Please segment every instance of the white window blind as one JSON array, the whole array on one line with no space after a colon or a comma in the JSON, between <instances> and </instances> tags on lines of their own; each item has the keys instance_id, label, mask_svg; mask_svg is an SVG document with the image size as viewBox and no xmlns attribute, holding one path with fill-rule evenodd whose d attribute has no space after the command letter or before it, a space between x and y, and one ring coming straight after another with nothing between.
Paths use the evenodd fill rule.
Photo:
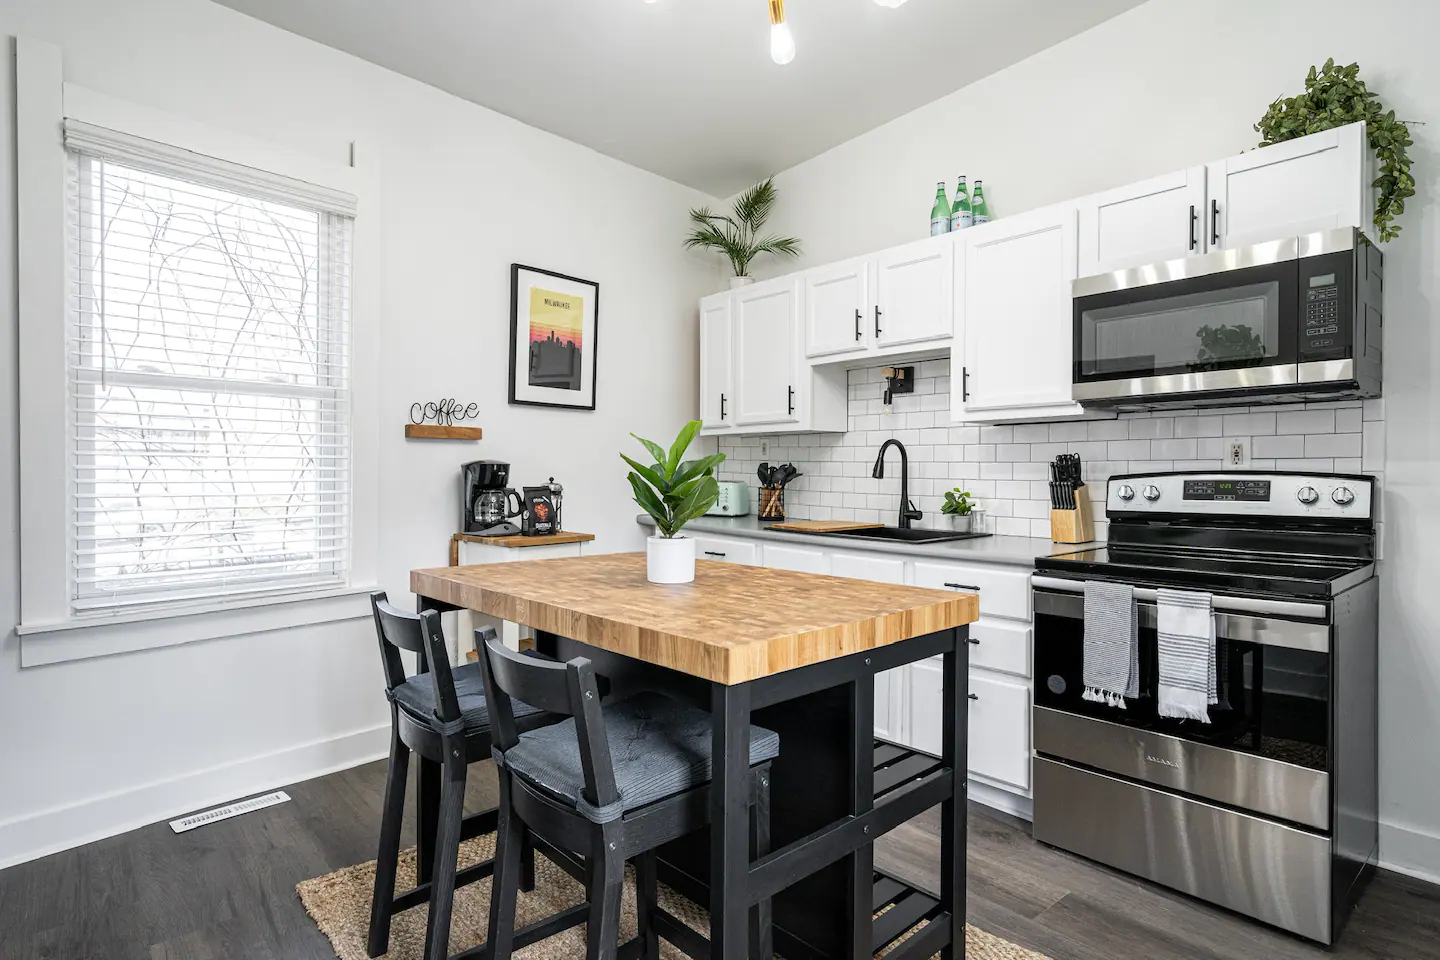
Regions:
<instances>
[{"instance_id":1,"label":"white window blind","mask_svg":"<svg viewBox=\"0 0 1440 960\"><path fill-rule=\"evenodd\" d=\"M68 428L72 444L72 608L78 614L337 586L346 582L350 540L349 312L352 206L300 184L104 131L67 123L66 137L71 165L71 240Z\"/></svg>"}]
</instances>

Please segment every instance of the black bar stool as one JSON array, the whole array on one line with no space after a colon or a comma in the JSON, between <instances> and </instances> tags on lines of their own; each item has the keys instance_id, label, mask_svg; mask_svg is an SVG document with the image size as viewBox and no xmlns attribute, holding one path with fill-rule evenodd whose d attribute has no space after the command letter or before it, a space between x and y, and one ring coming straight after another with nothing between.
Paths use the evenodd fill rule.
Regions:
<instances>
[{"instance_id":1,"label":"black bar stool","mask_svg":"<svg viewBox=\"0 0 1440 960\"><path fill-rule=\"evenodd\" d=\"M491 720L479 663L451 668L438 612L408 613L390 605L383 591L371 596L391 713L392 733L367 949L372 958L388 952L392 915L419 904L429 902L425 960L446 958L454 889L491 875L493 859L456 871L459 843L495 830L499 811L494 809L466 818L462 816L468 764L492 756ZM395 889L409 758L412 751L425 763L440 766L438 809L418 811L419 874L415 888L397 895ZM505 715L515 729L528 730L561 720L526 704L505 704ZM399 653L401 649L419 654L429 671L407 679ZM528 891L533 884L533 854L526 841L525 871L521 881ZM422 807L434 795L422 791Z\"/></svg>"},{"instance_id":2,"label":"black bar stool","mask_svg":"<svg viewBox=\"0 0 1440 960\"><path fill-rule=\"evenodd\" d=\"M504 647L490 627L475 632L486 696L495 706L492 719L500 798L487 960L509 960L517 939L513 931L523 836L529 832L547 853L556 848L583 858L588 900L587 960L616 960L625 862L636 859L638 938L625 946L625 956L657 960L660 936L698 960L709 955L706 939L657 906L655 849L708 824L712 726L710 714L658 694L644 693L602 705L593 666L585 657L559 663L521 656ZM769 763L779 752L778 734L752 726L749 756L753 776L750 800L752 859L769 853ZM751 909L751 956L768 958L773 954L769 900ZM510 704L522 702L571 719L544 728L521 732Z\"/></svg>"}]
</instances>

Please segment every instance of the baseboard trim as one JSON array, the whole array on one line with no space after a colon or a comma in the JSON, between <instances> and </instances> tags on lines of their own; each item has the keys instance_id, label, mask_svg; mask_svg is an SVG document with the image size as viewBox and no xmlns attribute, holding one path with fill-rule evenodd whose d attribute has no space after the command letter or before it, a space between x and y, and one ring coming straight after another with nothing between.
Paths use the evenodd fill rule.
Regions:
<instances>
[{"instance_id":1,"label":"baseboard trim","mask_svg":"<svg viewBox=\"0 0 1440 960\"><path fill-rule=\"evenodd\" d=\"M388 749L389 723L224 764L0 822L0 870L15 865L201 809L342 770L384 757Z\"/></svg>"},{"instance_id":2,"label":"baseboard trim","mask_svg":"<svg viewBox=\"0 0 1440 960\"><path fill-rule=\"evenodd\" d=\"M1029 822L1033 822L1033 801L1029 798L1006 789L1002 789L977 780L972 774L967 785L967 796L969 800Z\"/></svg>"},{"instance_id":3,"label":"baseboard trim","mask_svg":"<svg viewBox=\"0 0 1440 960\"><path fill-rule=\"evenodd\" d=\"M1381 821L1379 825L1379 866L1383 869L1434 884L1440 885L1440 836L1409 825Z\"/></svg>"}]
</instances>

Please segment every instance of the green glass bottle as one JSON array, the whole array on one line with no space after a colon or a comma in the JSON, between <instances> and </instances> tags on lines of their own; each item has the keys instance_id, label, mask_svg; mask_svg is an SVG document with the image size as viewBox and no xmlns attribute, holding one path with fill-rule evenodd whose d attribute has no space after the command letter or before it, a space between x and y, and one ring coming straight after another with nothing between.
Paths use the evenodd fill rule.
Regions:
<instances>
[{"instance_id":1,"label":"green glass bottle","mask_svg":"<svg viewBox=\"0 0 1440 960\"><path fill-rule=\"evenodd\" d=\"M976 180L972 210L973 224L979 225L990 221L990 214L983 190L982 181Z\"/></svg>"},{"instance_id":2,"label":"green glass bottle","mask_svg":"<svg viewBox=\"0 0 1440 960\"><path fill-rule=\"evenodd\" d=\"M958 178L957 191L951 213L950 231L954 232L970 227L973 221L971 202L966 187L966 179L963 175Z\"/></svg>"},{"instance_id":3,"label":"green glass bottle","mask_svg":"<svg viewBox=\"0 0 1440 960\"><path fill-rule=\"evenodd\" d=\"M946 196L944 182L937 183L937 192L935 202L932 208L930 230L930 236L936 236L950 232L950 205Z\"/></svg>"}]
</instances>

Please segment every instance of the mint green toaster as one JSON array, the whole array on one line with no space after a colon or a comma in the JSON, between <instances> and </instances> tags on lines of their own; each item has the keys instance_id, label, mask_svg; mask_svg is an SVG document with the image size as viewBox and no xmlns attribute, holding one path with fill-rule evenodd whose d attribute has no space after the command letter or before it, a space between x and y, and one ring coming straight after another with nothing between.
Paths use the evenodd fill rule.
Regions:
<instances>
[{"instance_id":1,"label":"mint green toaster","mask_svg":"<svg viewBox=\"0 0 1440 960\"><path fill-rule=\"evenodd\" d=\"M750 513L750 497L749 486L746 482L725 481L718 483L718 497L714 505L707 511L706 515L721 516L742 516Z\"/></svg>"}]
</instances>

